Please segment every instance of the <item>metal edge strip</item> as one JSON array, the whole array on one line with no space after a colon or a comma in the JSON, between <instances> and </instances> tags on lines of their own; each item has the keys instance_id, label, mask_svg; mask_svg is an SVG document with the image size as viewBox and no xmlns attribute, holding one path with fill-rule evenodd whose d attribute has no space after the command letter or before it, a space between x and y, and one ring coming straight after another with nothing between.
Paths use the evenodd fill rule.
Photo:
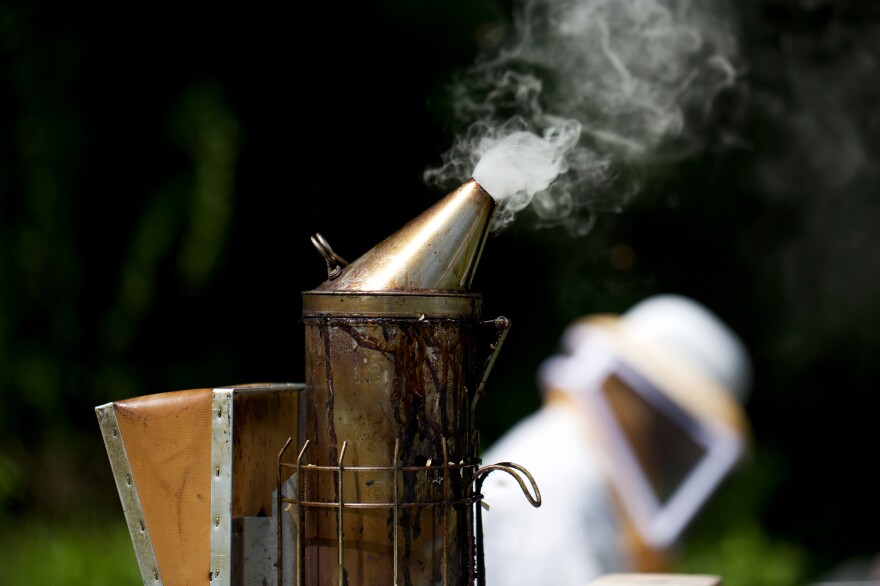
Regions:
<instances>
[{"instance_id":1,"label":"metal edge strip","mask_svg":"<svg viewBox=\"0 0 880 586\"><path fill-rule=\"evenodd\" d=\"M210 579L213 584L231 584L231 569L232 519L231 497L232 487L232 443L233 417L232 402L233 388L215 388L213 392L212 405L212 418L211 517L210 538L211 572Z\"/></svg>"},{"instance_id":2,"label":"metal edge strip","mask_svg":"<svg viewBox=\"0 0 880 586\"><path fill-rule=\"evenodd\" d=\"M343 316L370 317L378 318L389 317L422 319L429 318L478 319L481 309L481 296L477 294L394 294L390 293L378 294L305 292L301 295L303 299L303 317Z\"/></svg>"},{"instance_id":3,"label":"metal edge strip","mask_svg":"<svg viewBox=\"0 0 880 586\"><path fill-rule=\"evenodd\" d=\"M300 391L304 389L305 383L253 383L242 385L234 385L214 388L215 393L220 390L227 391L231 391L237 393L275 393L291 391L291 390Z\"/></svg>"},{"instance_id":4,"label":"metal edge strip","mask_svg":"<svg viewBox=\"0 0 880 586\"><path fill-rule=\"evenodd\" d=\"M133 477L129 461L119 428L114 403L108 403L95 408L96 413L127 524L132 541L142 580L144 585L159 586L163 584L155 554Z\"/></svg>"}]
</instances>

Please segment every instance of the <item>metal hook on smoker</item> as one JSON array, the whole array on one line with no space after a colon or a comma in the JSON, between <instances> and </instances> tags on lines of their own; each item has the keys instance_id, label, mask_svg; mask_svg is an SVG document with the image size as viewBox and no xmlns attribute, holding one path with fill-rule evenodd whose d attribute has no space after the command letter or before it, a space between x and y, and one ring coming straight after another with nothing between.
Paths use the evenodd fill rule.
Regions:
<instances>
[{"instance_id":1,"label":"metal hook on smoker","mask_svg":"<svg viewBox=\"0 0 880 586\"><path fill-rule=\"evenodd\" d=\"M508 332L511 326L510 320L502 315L492 320L480 322L480 326L494 326L497 330L495 339L490 345L491 353L485 362L482 376L477 386L471 405L472 412L475 412L477 403L481 397L485 395L485 387L490 373L499 354L501 347L505 340Z\"/></svg>"},{"instance_id":2,"label":"metal hook on smoker","mask_svg":"<svg viewBox=\"0 0 880 586\"><path fill-rule=\"evenodd\" d=\"M483 546L482 515L481 507L485 504L482 500L482 484L489 473L498 470L506 472L516 480L525 496L531 505L536 508L541 507L542 501L537 484L531 474L523 466L510 462L502 462L490 465L484 466L476 471L467 487L466 495L472 498L474 487L476 487L477 496L476 498L481 506L476 507L476 557L475 572L471 568L471 575L476 578L478 586L485 586L485 566ZM524 474L530 483L535 496L533 498L518 472Z\"/></svg>"},{"instance_id":3,"label":"metal hook on smoker","mask_svg":"<svg viewBox=\"0 0 880 586\"><path fill-rule=\"evenodd\" d=\"M540 507L542 503L542 499L536 482L531 474L522 466L518 464L510 462L501 462L495 464L484 466L477 470L471 480L470 485L477 481L477 493L481 492L482 483L486 476L490 473L497 470L506 472L516 480L530 504L536 508ZM534 497L530 493L525 483L522 478L517 472L524 474L530 483Z\"/></svg>"},{"instance_id":4,"label":"metal hook on smoker","mask_svg":"<svg viewBox=\"0 0 880 586\"><path fill-rule=\"evenodd\" d=\"M317 233L311 237L311 242L327 262L328 278L332 280L338 277L344 267L348 266L348 262L334 252L329 244L326 240L320 233Z\"/></svg>"}]
</instances>

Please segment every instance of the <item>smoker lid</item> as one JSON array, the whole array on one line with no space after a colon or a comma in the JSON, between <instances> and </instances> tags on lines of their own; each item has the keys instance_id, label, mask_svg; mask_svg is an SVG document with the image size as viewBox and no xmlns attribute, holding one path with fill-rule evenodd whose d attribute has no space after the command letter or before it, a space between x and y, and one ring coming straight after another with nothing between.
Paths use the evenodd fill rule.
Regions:
<instances>
[{"instance_id":1,"label":"smoker lid","mask_svg":"<svg viewBox=\"0 0 880 586\"><path fill-rule=\"evenodd\" d=\"M464 292L469 289L488 233L496 205L494 200L473 178L465 183L418 216L318 287L315 291L330 292L362 292L439 290Z\"/></svg>"}]
</instances>

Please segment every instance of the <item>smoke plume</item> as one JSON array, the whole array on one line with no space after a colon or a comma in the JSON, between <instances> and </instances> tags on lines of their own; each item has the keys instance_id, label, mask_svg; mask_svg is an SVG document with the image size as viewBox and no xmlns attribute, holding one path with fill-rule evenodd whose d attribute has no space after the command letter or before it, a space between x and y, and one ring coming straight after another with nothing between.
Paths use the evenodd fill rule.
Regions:
<instances>
[{"instance_id":1,"label":"smoke plume","mask_svg":"<svg viewBox=\"0 0 880 586\"><path fill-rule=\"evenodd\" d=\"M675 152L683 155L699 147L698 128L706 119L716 94L735 83L737 77L735 28L728 6L720 0L523 0L517 7L512 25L502 32L507 41L491 52L487 51L451 85L455 121L466 128L442 157L442 164L425 172L425 180L447 189L473 176L500 202L495 221L496 231L510 224L518 212L530 206L542 225L566 225L572 233L581 234L588 230L590 212L601 209L618 210L639 188L639 169L658 155L660 146L673 147Z\"/></svg>"}]
</instances>

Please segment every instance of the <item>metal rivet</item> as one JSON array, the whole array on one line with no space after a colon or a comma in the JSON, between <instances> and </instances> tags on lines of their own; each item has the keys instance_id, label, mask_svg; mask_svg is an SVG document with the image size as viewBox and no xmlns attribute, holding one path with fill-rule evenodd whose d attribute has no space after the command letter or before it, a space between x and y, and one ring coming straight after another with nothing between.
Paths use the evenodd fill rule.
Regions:
<instances>
[{"instance_id":1,"label":"metal rivet","mask_svg":"<svg viewBox=\"0 0 880 586\"><path fill-rule=\"evenodd\" d=\"M158 581L159 579L159 575L157 570L154 570L153 575L155 581Z\"/></svg>"},{"instance_id":2,"label":"metal rivet","mask_svg":"<svg viewBox=\"0 0 880 586\"><path fill-rule=\"evenodd\" d=\"M214 577L219 577L220 570L215 568Z\"/></svg>"},{"instance_id":3,"label":"metal rivet","mask_svg":"<svg viewBox=\"0 0 880 586\"><path fill-rule=\"evenodd\" d=\"M140 527L140 531L143 532L145 531L145 527L143 519L142 521L141 519L139 523Z\"/></svg>"},{"instance_id":4,"label":"metal rivet","mask_svg":"<svg viewBox=\"0 0 880 586\"><path fill-rule=\"evenodd\" d=\"M222 409L220 408L218 408L217 415L218 419L222 417Z\"/></svg>"},{"instance_id":5,"label":"metal rivet","mask_svg":"<svg viewBox=\"0 0 880 586\"><path fill-rule=\"evenodd\" d=\"M114 427L112 430L112 433L113 437L117 437L118 432L117 428Z\"/></svg>"},{"instance_id":6,"label":"metal rivet","mask_svg":"<svg viewBox=\"0 0 880 586\"><path fill-rule=\"evenodd\" d=\"M216 476L219 477L220 475L220 467L217 467L216 470Z\"/></svg>"},{"instance_id":7,"label":"metal rivet","mask_svg":"<svg viewBox=\"0 0 880 586\"><path fill-rule=\"evenodd\" d=\"M218 516L219 517L215 517L215 526L219 527L220 521L220 517Z\"/></svg>"},{"instance_id":8,"label":"metal rivet","mask_svg":"<svg viewBox=\"0 0 880 586\"><path fill-rule=\"evenodd\" d=\"M132 476L128 475L126 477L126 484L129 486L131 486L131 477Z\"/></svg>"}]
</instances>

